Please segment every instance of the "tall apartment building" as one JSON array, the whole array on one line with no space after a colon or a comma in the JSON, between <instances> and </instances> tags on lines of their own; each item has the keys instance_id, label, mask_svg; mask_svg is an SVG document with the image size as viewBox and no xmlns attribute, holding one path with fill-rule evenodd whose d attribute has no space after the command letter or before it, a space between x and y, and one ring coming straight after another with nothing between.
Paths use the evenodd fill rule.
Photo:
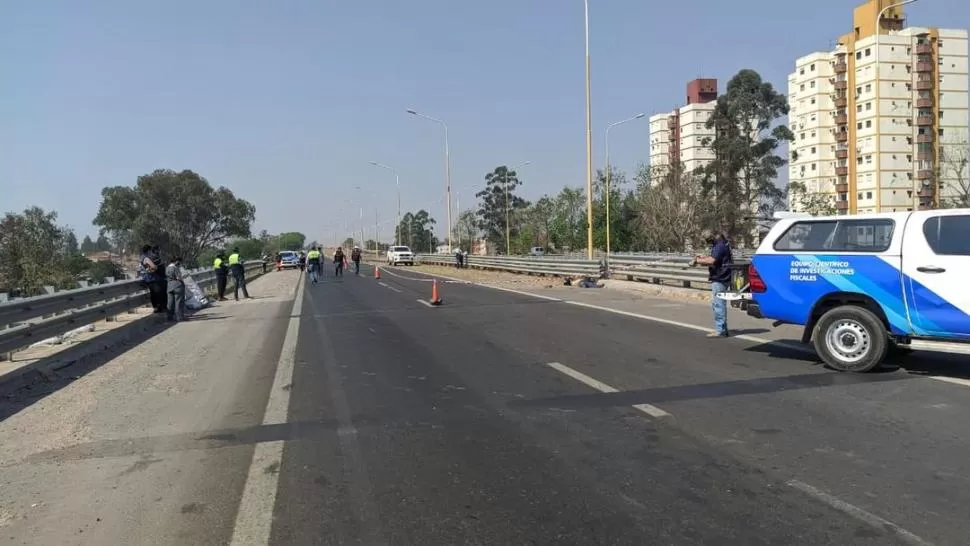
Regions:
<instances>
[{"instance_id":1,"label":"tall apartment building","mask_svg":"<svg viewBox=\"0 0 970 546\"><path fill-rule=\"evenodd\" d=\"M804 183L808 191L831 195L840 214L914 210L938 206L941 195L954 190L953 169L947 167L948 158L965 157L970 123L968 112L968 31L905 26L903 12L897 0L871 0L855 8L853 31L841 37L834 51L814 53L796 60L795 72L789 76L789 125L795 136L789 168L789 181Z\"/></svg>"},{"instance_id":2,"label":"tall apartment building","mask_svg":"<svg viewBox=\"0 0 970 546\"><path fill-rule=\"evenodd\" d=\"M687 173L706 165L715 158L709 146L703 144L704 138L714 138L714 130L706 127L707 122L714 110L718 93L716 79L705 78L687 82L686 105L667 113L650 116L650 165L656 167L681 165Z\"/></svg>"}]
</instances>

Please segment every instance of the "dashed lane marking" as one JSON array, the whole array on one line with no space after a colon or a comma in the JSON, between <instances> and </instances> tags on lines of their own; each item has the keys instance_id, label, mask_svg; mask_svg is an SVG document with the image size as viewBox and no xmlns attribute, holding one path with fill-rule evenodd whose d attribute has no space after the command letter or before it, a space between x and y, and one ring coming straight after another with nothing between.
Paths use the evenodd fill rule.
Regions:
<instances>
[{"instance_id":1,"label":"dashed lane marking","mask_svg":"<svg viewBox=\"0 0 970 546\"><path fill-rule=\"evenodd\" d=\"M620 391L615 388L558 362L551 362L546 365L594 389L604 393L615 393ZM632 407L654 418L668 417L672 415L656 406L649 404L637 404Z\"/></svg>"}]
</instances>

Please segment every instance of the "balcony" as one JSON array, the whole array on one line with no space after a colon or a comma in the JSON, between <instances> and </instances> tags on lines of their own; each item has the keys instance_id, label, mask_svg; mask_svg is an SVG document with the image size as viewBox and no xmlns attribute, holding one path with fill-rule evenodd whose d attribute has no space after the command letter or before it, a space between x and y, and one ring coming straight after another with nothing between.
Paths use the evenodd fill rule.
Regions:
<instances>
[{"instance_id":1,"label":"balcony","mask_svg":"<svg viewBox=\"0 0 970 546\"><path fill-rule=\"evenodd\" d=\"M927 180L932 179L933 175L933 171L928 169L922 169L917 171L917 178L920 180Z\"/></svg>"},{"instance_id":2,"label":"balcony","mask_svg":"<svg viewBox=\"0 0 970 546\"><path fill-rule=\"evenodd\" d=\"M926 98L917 98L916 103L917 108L933 108L933 100L930 96Z\"/></svg>"},{"instance_id":3,"label":"balcony","mask_svg":"<svg viewBox=\"0 0 970 546\"><path fill-rule=\"evenodd\" d=\"M932 134L919 134L916 139L917 143L924 144L932 143L934 139Z\"/></svg>"},{"instance_id":4,"label":"balcony","mask_svg":"<svg viewBox=\"0 0 970 546\"><path fill-rule=\"evenodd\" d=\"M848 138L848 134L847 131L838 131L840 132L836 132L835 139L838 142L847 142Z\"/></svg>"},{"instance_id":5,"label":"balcony","mask_svg":"<svg viewBox=\"0 0 970 546\"><path fill-rule=\"evenodd\" d=\"M917 126L923 127L932 126L934 122L934 117L931 115L917 115L916 122Z\"/></svg>"},{"instance_id":6,"label":"balcony","mask_svg":"<svg viewBox=\"0 0 970 546\"><path fill-rule=\"evenodd\" d=\"M932 186L925 186L919 191L918 196L922 199L931 199L934 195L934 191Z\"/></svg>"},{"instance_id":7,"label":"balcony","mask_svg":"<svg viewBox=\"0 0 970 546\"><path fill-rule=\"evenodd\" d=\"M839 183L835 185L835 191L838 193L846 193L849 191L849 187L848 183Z\"/></svg>"},{"instance_id":8,"label":"balcony","mask_svg":"<svg viewBox=\"0 0 970 546\"><path fill-rule=\"evenodd\" d=\"M934 68L933 64L930 62L917 62L916 65L916 73L928 73L933 72Z\"/></svg>"},{"instance_id":9,"label":"balcony","mask_svg":"<svg viewBox=\"0 0 970 546\"><path fill-rule=\"evenodd\" d=\"M835 116L835 123L838 125L846 125L848 122L848 118L846 114L840 114Z\"/></svg>"},{"instance_id":10,"label":"balcony","mask_svg":"<svg viewBox=\"0 0 970 546\"><path fill-rule=\"evenodd\" d=\"M847 89L847 81L845 80L837 80L834 84L834 88L837 90L843 90Z\"/></svg>"},{"instance_id":11,"label":"balcony","mask_svg":"<svg viewBox=\"0 0 970 546\"><path fill-rule=\"evenodd\" d=\"M849 207L848 201L841 200L837 200L839 201L836 201L835 206L836 210L842 212L847 211Z\"/></svg>"},{"instance_id":12,"label":"balcony","mask_svg":"<svg viewBox=\"0 0 970 546\"><path fill-rule=\"evenodd\" d=\"M924 79L922 80L917 80L915 83L915 88L918 90L931 90L933 87L933 80L929 79Z\"/></svg>"},{"instance_id":13,"label":"balcony","mask_svg":"<svg viewBox=\"0 0 970 546\"><path fill-rule=\"evenodd\" d=\"M919 55L931 55L933 52L933 48L931 44L927 43L924 43L915 45L915 53Z\"/></svg>"},{"instance_id":14,"label":"balcony","mask_svg":"<svg viewBox=\"0 0 970 546\"><path fill-rule=\"evenodd\" d=\"M848 174L848 167L846 166L840 166L835 168L836 175L839 176L847 176Z\"/></svg>"},{"instance_id":15,"label":"balcony","mask_svg":"<svg viewBox=\"0 0 970 546\"><path fill-rule=\"evenodd\" d=\"M839 61L841 62L836 62L834 65L834 71L837 73L846 73L847 71L847 63L843 61Z\"/></svg>"},{"instance_id":16,"label":"balcony","mask_svg":"<svg viewBox=\"0 0 970 546\"><path fill-rule=\"evenodd\" d=\"M927 152L917 152L917 161L934 161L934 154L931 150Z\"/></svg>"},{"instance_id":17,"label":"balcony","mask_svg":"<svg viewBox=\"0 0 970 546\"><path fill-rule=\"evenodd\" d=\"M836 108L846 108L848 103L846 97L842 96L834 99L834 104Z\"/></svg>"},{"instance_id":18,"label":"balcony","mask_svg":"<svg viewBox=\"0 0 970 546\"><path fill-rule=\"evenodd\" d=\"M848 155L848 150L846 149L838 149L840 150L836 150L835 154L836 158L842 160L847 159Z\"/></svg>"}]
</instances>

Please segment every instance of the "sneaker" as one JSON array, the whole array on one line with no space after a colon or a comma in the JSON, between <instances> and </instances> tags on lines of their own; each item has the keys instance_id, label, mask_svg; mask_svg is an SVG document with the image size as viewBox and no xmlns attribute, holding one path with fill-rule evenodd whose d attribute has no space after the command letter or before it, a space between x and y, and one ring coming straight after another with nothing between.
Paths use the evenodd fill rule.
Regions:
<instances>
[{"instance_id":1,"label":"sneaker","mask_svg":"<svg viewBox=\"0 0 970 546\"><path fill-rule=\"evenodd\" d=\"M723 332L711 332L706 335L707 338L716 338L729 337L729 335L727 331Z\"/></svg>"}]
</instances>

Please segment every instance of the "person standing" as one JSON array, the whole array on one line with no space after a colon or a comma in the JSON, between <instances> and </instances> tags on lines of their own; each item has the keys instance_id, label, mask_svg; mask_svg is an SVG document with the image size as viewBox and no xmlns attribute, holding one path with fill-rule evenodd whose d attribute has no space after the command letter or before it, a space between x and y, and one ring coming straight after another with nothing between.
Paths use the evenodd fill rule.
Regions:
<instances>
[{"instance_id":1,"label":"person standing","mask_svg":"<svg viewBox=\"0 0 970 546\"><path fill-rule=\"evenodd\" d=\"M167 317L169 321L181 322L185 320L185 286L181 264L181 257L175 257L166 268L165 275L167 282Z\"/></svg>"},{"instance_id":2,"label":"person standing","mask_svg":"<svg viewBox=\"0 0 970 546\"><path fill-rule=\"evenodd\" d=\"M139 274L143 284L149 292L150 300L154 313L161 313L166 311L166 292L164 288L164 278L163 273L160 269L162 265L158 256L153 253L153 247L145 244L142 248L142 253L139 265Z\"/></svg>"},{"instance_id":3,"label":"person standing","mask_svg":"<svg viewBox=\"0 0 970 546\"><path fill-rule=\"evenodd\" d=\"M359 246L355 246L352 251L351 258L354 264L354 269L355 275L359 275L360 265L361 260L362 256L361 254L361 250Z\"/></svg>"},{"instance_id":4,"label":"person standing","mask_svg":"<svg viewBox=\"0 0 970 546\"><path fill-rule=\"evenodd\" d=\"M223 252L219 252L216 257L213 263L213 267L216 275L217 285L218 301L226 301L225 294L227 285L228 275L228 268L225 262L225 256Z\"/></svg>"},{"instance_id":5,"label":"person standing","mask_svg":"<svg viewBox=\"0 0 970 546\"><path fill-rule=\"evenodd\" d=\"M705 237L705 242L711 246L710 256L699 255L695 256L695 263L708 266L709 276L712 293L712 305L715 331L708 334L708 338L727 337L729 333L727 321L727 301L717 297L718 293L728 292L732 274L733 255L729 242L723 233L708 231Z\"/></svg>"},{"instance_id":6,"label":"person standing","mask_svg":"<svg viewBox=\"0 0 970 546\"><path fill-rule=\"evenodd\" d=\"M314 246L307 254L307 266L310 280L313 284L317 284L321 263L322 254L318 248Z\"/></svg>"},{"instance_id":7,"label":"person standing","mask_svg":"<svg viewBox=\"0 0 970 546\"><path fill-rule=\"evenodd\" d=\"M241 289L245 298L250 299L251 297L248 293L246 285L244 267L240 255L238 247L233 249L228 259L230 272L234 280L234 298L237 302L239 298L239 290Z\"/></svg>"},{"instance_id":8,"label":"person standing","mask_svg":"<svg viewBox=\"0 0 970 546\"><path fill-rule=\"evenodd\" d=\"M335 270L335 277L339 277L342 278L343 271L345 259L346 259L343 251L342 247L338 247L335 252L333 258Z\"/></svg>"}]
</instances>

